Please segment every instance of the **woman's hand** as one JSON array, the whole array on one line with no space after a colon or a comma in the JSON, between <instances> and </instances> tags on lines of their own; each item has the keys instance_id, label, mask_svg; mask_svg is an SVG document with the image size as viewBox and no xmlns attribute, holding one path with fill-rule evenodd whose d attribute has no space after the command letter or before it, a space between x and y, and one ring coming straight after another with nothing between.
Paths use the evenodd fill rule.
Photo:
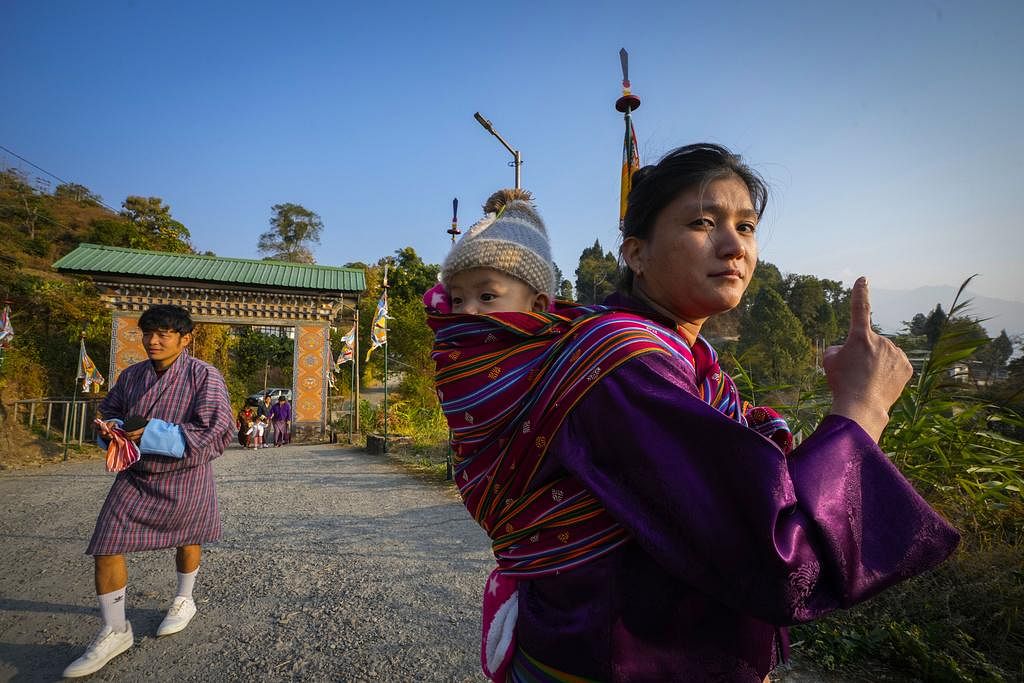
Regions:
<instances>
[{"instance_id":1,"label":"woman's hand","mask_svg":"<svg viewBox=\"0 0 1024 683\"><path fill-rule=\"evenodd\" d=\"M823 364L833 395L832 413L854 420L877 442L888 421L888 411L898 398L913 372L911 365L905 354L888 339L877 334L871 329L869 293L866 279L862 277L855 282L851 296L851 313L849 333L845 345L830 347L824 353Z\"/></svg>"}]
</instances>

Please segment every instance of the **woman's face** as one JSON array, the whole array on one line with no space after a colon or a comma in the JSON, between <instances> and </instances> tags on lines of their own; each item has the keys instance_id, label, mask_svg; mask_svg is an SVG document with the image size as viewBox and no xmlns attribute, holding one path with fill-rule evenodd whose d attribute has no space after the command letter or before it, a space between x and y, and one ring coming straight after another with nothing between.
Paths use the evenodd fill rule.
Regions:
<instances>
[{"instance_id":1,"label":"woman's face","mask_svg":"<svg viewBox=\"0 0 1024 683\"><path fill-rule=\"evenodd\" d=\"M698 186L684 191L658 214L648 240L630 236L623 241L623 257L635 275L635 283L647 296L683 321L699 325L709 316L732 309L738 304L750 281L757 262L758 250L755 234L758 218L747 187L737 176L732 175L712 181L701 192Z\"/></svg>"}]
</instances>

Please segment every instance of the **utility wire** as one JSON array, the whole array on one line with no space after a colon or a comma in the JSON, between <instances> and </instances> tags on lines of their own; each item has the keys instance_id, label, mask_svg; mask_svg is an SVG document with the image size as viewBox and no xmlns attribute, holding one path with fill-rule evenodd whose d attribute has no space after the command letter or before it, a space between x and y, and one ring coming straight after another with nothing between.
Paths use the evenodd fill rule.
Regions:
<instances>
[{"instance_id":1,"label":"utility wire","mask_svg":"<svg viewBox=\"0 0 1024 683\"><path fill-rule=\"evenodd\" d=\"M27 159L7 148L1 145L0 148L1 149L15 157L21 160L40 171L58 180L64 184L71 184L71 183L44 169Z\"/></svg>"},{"instance_id":2,"label":"utility wire","mask_svg":"<svg viewBox=\"0 0 1024 683\"><path fill-rule=\"evenodd\" d=\"M59 181L63 184L74 184L44 169L31 161L0 144L0 149L10 154L20 160L26 163L45 174ZM120 210L110 206L104 202L98 197L94 197L92 200L115 213L119 213Z\"/></svg>"}]
</instances>

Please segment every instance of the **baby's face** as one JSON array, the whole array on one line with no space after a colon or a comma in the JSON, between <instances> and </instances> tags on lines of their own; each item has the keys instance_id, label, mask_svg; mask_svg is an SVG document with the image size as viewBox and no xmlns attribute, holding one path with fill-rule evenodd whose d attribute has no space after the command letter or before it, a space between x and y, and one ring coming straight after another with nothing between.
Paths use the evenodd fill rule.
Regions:
<instances>
[{"instance_id":1,"label":"baby's face","mask_svg":"<svg viewBox=\"0 0 1024 683\"><path fill-rule=\"evenodd\" d=\"M459 273L449 279L449 292L453 314L483 314L518 311L525 312L531 311L540 312L547 308L547 295L539 294L523 281L499 271L488 268L474 268Z\"/></svg>"}]
</instances>

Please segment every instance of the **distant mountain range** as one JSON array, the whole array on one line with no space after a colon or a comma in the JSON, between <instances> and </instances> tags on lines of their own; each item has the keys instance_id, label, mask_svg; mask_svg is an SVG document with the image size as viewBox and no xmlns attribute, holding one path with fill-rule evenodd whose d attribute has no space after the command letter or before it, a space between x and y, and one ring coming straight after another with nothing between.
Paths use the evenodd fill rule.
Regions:
<instances>
[{"instance_id":1,"label":"distant mountain range","mask_svg":"<svg viewBox=\"0 0 1024 683\"><path fill-rule=\"evenodd\" d=\"M886 332L893 333L901 330L903 321L908 321L917 313L929 314L938 302L947 313L958 288L951 286L927 286L909 290L871 289L872 320ZM989 297L973 294L969 288L964 295L973 300L968 312L972 317L989 319L981 322L991 338L997 336L1004 328L1011 337L1024 334L1024 302Z\"/></svg>"}]
</instances>

